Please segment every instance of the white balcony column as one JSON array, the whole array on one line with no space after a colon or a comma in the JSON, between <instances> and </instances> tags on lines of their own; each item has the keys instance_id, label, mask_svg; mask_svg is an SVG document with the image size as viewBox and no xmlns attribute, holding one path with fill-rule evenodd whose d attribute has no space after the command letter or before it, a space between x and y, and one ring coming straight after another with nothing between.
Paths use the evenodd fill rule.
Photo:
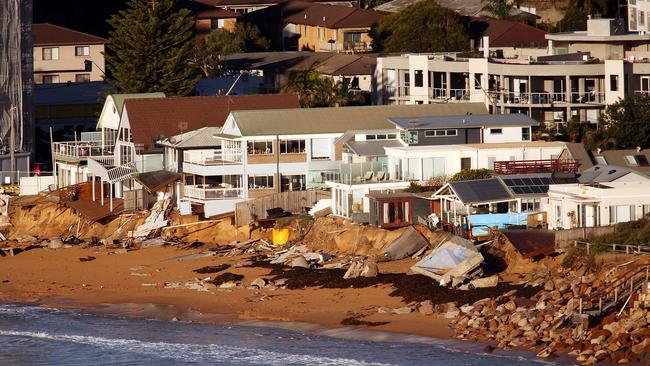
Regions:
<instances>
[{"instance_id":1,"label":"white balcony column","mask_svg":"<svg viewBox=\"0 0 650 366\"><path fill-rule=\"evenodd\" d=\"M91 182L92 180L92 201L94 202L96 201L95 196L95 192L96 188L95 187L96 179L94 173L92 176Z\"/></svg>"},{"instance_id":2,"label":"white balcony column","mask_svg":"<svg viewBox=\"0 0 650 366\"><path fill-rule=\"evenodd\" d=\"M451 98L451 72L446 72L445 75L445 87L446 85L445 92L445 98Z\"/></svg>"},{"instance_id":3,"label":"white balcony column","mask_svg":"<svg viewBox=\"0 0 650 366\"><path fill-rule=\"evenodd\" d=\"M104 182L102 179L100 182L100 200L102 207L104 204Z\"/></svg>"},{"instance_id":4,"label":"white balcony column","mask_svg":"<svg viewBox=\"0 0 650 366\"><path fill-rule=\"evenodd\" d=\"M109 212L112 212L113 210L113 183L109 184Z\"/></svg>"}]
</instances>

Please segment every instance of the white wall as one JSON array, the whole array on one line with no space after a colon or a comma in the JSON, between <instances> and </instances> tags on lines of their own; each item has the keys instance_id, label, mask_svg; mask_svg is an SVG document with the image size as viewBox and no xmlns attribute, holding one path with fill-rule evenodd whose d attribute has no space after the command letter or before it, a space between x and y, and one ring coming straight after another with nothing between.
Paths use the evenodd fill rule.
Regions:
<instances>
[{"instance_id":1,"label":"white wall","mask_svg":"<svg viewBox=\"0 0 650 366\"><path fill-rule=\"evenodd\" d=\"M29 195L36 195L43 191L48 190L49 186L55 184L54 176L35 176L31 177L20 177L20 196Z\"/></svg>"},{"instance_id":2,"label":"white wall","mask_svg":"<svg viewBox=\"0 0 650 366\"><path fill-rule=\"evenodd\" d=\"M521 125L516 127L491 127L485 128L483 134L485 143L517 142L522 141L522 129ZM492 134L491 131L499 129L503 132L500 134ZM529 132L529 137L531 135Z\"/></svg>"}]
</instances>

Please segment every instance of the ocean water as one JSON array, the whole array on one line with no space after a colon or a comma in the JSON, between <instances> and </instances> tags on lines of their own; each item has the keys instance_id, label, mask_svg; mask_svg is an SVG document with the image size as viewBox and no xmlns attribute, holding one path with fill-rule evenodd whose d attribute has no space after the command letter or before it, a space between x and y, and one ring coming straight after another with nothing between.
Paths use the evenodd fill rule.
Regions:
<instances>
[{"instance_id":1,"label":"ocean water","mask_svg":"<svg viewBox=\"0 0 650 366\"><path fill-rule=\"evenodd\" d=\"M464 342L437 340L429 338L349 330L323 330L304 332L275 327L260 323L252 325L205 324L141 319L137 318L100 315L73 310L11 305L0 305L0 365L54 366L59 365L251 365L371 365L486 366L561 365L559 361L547 362L531 358L530 354L497 351L492 354L483 354L480 346Z\"/></svg>"}]
</instances>

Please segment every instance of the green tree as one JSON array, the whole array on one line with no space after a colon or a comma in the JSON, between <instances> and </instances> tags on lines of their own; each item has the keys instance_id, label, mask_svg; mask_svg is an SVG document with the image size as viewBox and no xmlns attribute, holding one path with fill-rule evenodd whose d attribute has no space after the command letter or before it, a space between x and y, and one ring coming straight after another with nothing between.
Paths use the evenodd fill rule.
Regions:
<instances>
[{"instance_id":1,"label":"green tree","mask_svg":"<svg viewBox=\"0 0 650 366\"><path fill-rule=\"evenodd\" d=\"M607 15L609 12L609 5L607 0L569 0L562 19L557 23L557 30L562 32L573 31L586 30L587 17L591 15Z\"/></svg>"},{"instance_id":2,"label":"green tree","mask_svg":"<svg viewBox=\"0 0 650 366\"><path fill-rule=\"evenodd\" d=\"M250 52L265 51L269 49L270 43L268 39L264 37L257 26L253 24L244 22L237 22L234 33L236 38L241 42L241 46L246 52Z\"/></svg>"},{"instance_id":3,"label":"green tree","mask_svg":"<svg viewBox=\"0 0 650 366\"><path fill-rule=\"evenodd\" d=\"M191 63L197 68L204 77L215 77L224 75L227 71L221 61L223 56L244 51L242 41L232 33L223 29L215 29L206 36L195 40L194 53Z\"/></svg>"},{"instance_id":4,"label":"green tree","mask_svg":"<svg viewBox=\"0 0 650 366\"><path fill-rule=\"evenodd\" d=\"M385 16L378 24L372 27L371 34L373 50L377 52L428 52L461 51L469 49L469 37L460 17L453 11L438 5L435 0L425 0L409 6L400 12Z\"/></svg>"},{"instance_id":5,"label":"green tree","mask_svg":"<svg viewBox=\"0 0 650 366\"><path fill-rule=\"evenodd\" d=\"M188 61L191 57L194 22L189 10L177 7L177 0L130 0L126 9L112 16L107 22L114 28L109 33L109 41L105 57L108 71L110 76L109 81L124 92L130 93L153 92L163 92L169 95L186 95L192 90L198 79L194 68L188 67Z\"/></svg>"},{"instance_id":6,"label":"green tree","mask_svg":"<svg viewBox=\"0 0 650 366\"><path fill-rule=\"evenodd\" d=\"M635 94L608 106L601 117L600 124L605 130L605 137L615 145L615 147L626 149L636 148L637 146L644 147L650 146L650 96L645 94Z\"/></svg>"},{"instance_id":7,"label":"green tree","mask_svg":"<svg viewBox=\"0 0 650 366\"><path fill-rule=\"evenodd\" d=\"M471 180L488 179L493 177L493 171L489 169L466 169L459 172L453 175L448 181L462 181Z\"/></svg>"},{"instance_id":8,"label":"green tree","mask_svg":"<svg viewBox=\"0 0 650 366\"><path fill-rule=\"evenodd\" d=\"M306 70L292 71L289 73L288 80L283 90L290 93L297 93L302 107L317 107L340 106L347 105L351 97L346 85L340 82L336 83L330 78L324 77L317 71L312 68Z\"/></svg>"},{"instance_id":9,"label":"green tree","mask_svg":"<svg viewBox=\"0 0 650 366\"><path fill-rule=\"evenodd\" d=\"M499 19L509 19L512 8L510 1L506 0L481 0L484 5L483 10L489 14L493 17Z\"/></svg>"}]
</instances>

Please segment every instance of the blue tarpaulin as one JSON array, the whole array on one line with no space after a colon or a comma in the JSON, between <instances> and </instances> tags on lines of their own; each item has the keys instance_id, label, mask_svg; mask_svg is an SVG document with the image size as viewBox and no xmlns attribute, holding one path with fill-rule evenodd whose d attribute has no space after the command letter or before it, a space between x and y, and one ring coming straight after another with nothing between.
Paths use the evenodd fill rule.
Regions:
<instances>
[{"instance_id":1,"label":"blue tarpaulin","mask_svg":"<svg viewBox=\"0 0 650 366\"><path fill-rule=\"evenodd\" d=\"M489 228L494 227L501 229L505 228L509 225L527 225L527 217L535 212L526 212L524 213L489 214L468 215L468 219L472 226L472 235L477 236L484 236L488 234Z\"/></svg>"}]
</instances>

